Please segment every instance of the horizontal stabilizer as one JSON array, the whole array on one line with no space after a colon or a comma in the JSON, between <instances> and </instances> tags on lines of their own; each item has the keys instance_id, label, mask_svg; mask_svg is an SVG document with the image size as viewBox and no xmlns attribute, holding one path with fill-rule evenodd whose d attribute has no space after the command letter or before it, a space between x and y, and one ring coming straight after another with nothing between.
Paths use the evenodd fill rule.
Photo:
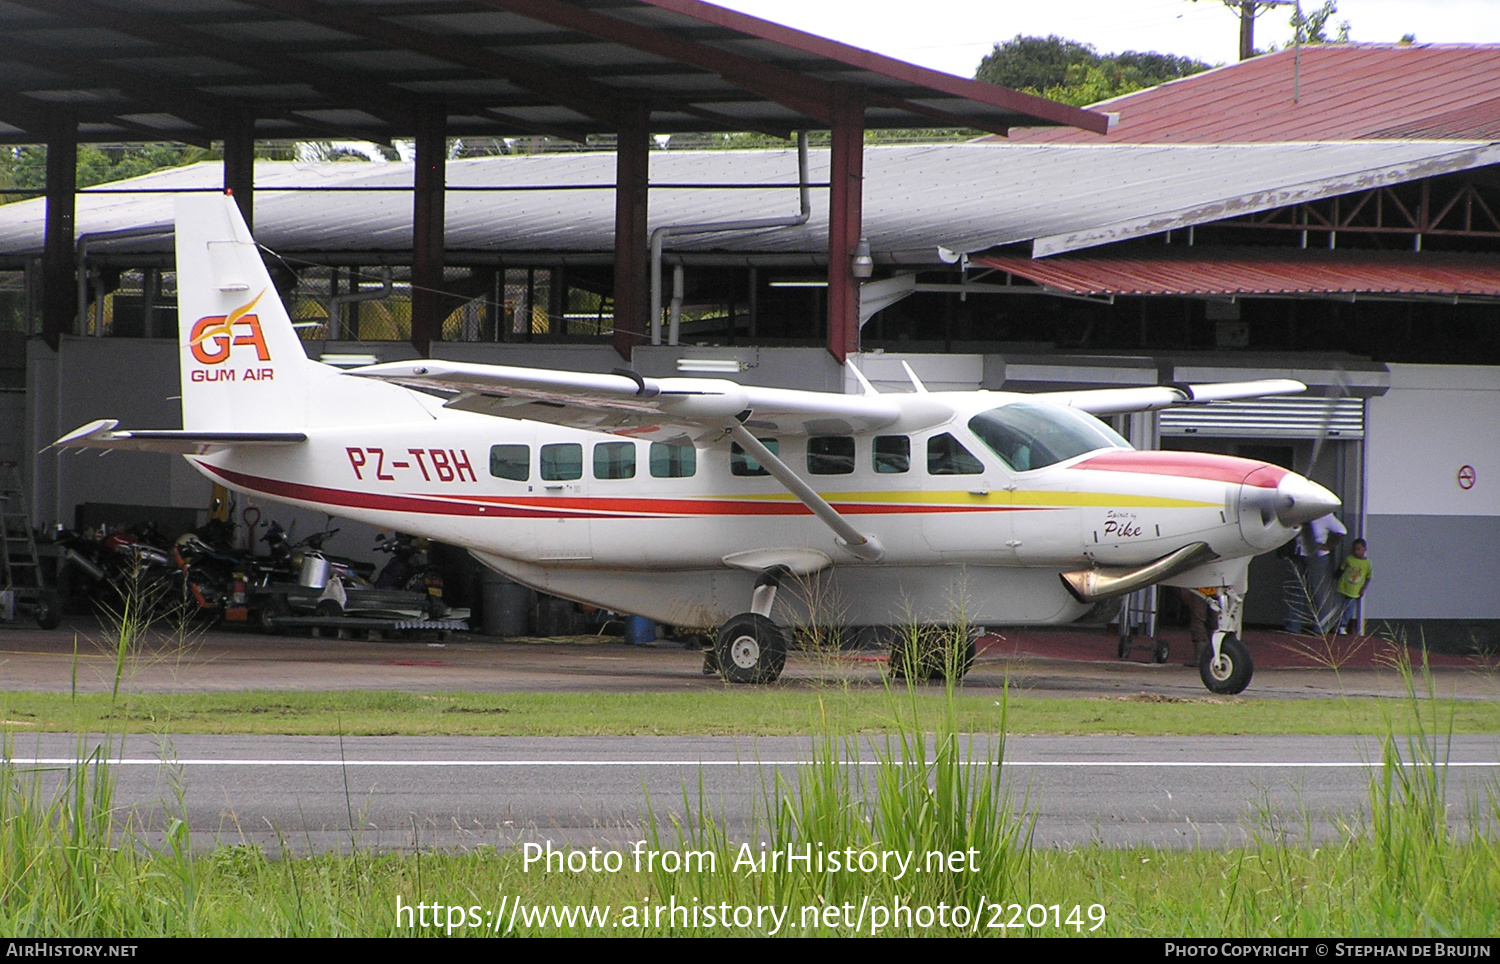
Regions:
<instances>
[{"instance_id":1,"label":"horizontal stabilizer","mask_svg":"<svg viewBox=\"0 0 1500 964\"><path fill-rule=\"evenodd\" d=\"M153 430L117 431L118 420L104 419L89 423L55 441L49 448L88 448L110 450L147 451L177 454L200 454L211 448L247 446L279 446L296 444L306 441L307 436L300 432L218 432L179 430Z\"/></svg>"}]
</instances>

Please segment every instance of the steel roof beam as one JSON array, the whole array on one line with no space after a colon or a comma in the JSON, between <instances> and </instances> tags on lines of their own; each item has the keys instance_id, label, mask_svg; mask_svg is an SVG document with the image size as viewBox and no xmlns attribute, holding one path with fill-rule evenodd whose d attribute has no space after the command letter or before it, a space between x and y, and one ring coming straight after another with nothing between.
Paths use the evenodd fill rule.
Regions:
<instances>
[{"instance_id":1,"label":"steel roof beam","mask_svg":"<svg viewBox=\"0 0 1500 964\"><path fill-rule=\"evenodd\" d=\"M496 76L548 98L554 102L613 126L618 115L618 92L589 82L569 81L552 77L544 66L474 46L459 38L435 34L375 17L362 16L345 7L336 8L316 0L238 0L244 3L357 36L362 36Z\"/></svg>"},{"instance_id":2,"label":"steel roof beam","mask_svg":"<svg viewBox=\"0 0 1500 964\"><path fill-rule=\"evenodd\" d=\"M627 46L718 75L736 86L787 106L825 125L831 123L832 85L818 78L788 70L776 64L757 60L681 38L657 29L641 26L555 0L477 0L483 5L593 36L606 41Z\"/></svg>"},{"instance_id":3,"label":"steel roof beam","mask_svg":"<svg viewBox=\"0 0 1500 964\"><path fill-rule=\"evenodd\" d=\"M346 72L325 69L291 57L263 45L241 46L218 35L181 26L164 19L122 10L86 0L13 0L24 6L83 22L90 22L114 31L202 55L237 64L262 72L268 71L297 80L396 126L412 127L414 106L409 94L371 77L351 76ZM381 91L382 97L371 96L374 91Z\"/></svg>"},{"instance_id":4,"label":"steel roof beam","mask_svg":"<svg viewBox=\"0 0 1500 964\"><path fill-rule=\"evenodd\" d=\"M0 140L10 143L40 143L45 141L49 127L47 108L39 100L29 104L22 100L23 94L8 92L9 96L0 96L0 121L18 128L33 140L24 140L17 135L0 135ZM76 109L89 106L73 104L74 116L79 122L104 123L119 127L124 131L147 135L150 140L189 144L207 149L211 148L211 139L205 132L177 131L166 131L107 112Z\"/></svg>"}]
</instances>

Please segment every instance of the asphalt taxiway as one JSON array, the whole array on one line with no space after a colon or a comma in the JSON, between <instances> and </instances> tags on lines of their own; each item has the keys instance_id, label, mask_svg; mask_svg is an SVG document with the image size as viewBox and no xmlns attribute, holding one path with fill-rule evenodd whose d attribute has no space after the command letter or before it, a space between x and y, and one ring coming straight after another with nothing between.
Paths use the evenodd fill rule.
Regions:
<instances>
[{"instance_id":1,"label":"asphalt taxiway","mask_svg":"<svg viewBox=\"0 0 1500 964\"><path fill-rule=\"evenodd\" d=\"M116 799L150 837L175 816L186 817L197 846L239 842L292 850L497 846L551 839L560 846L630 846L654 820L662 828L704 806L735 835L754 836L768 799L792 786L814 750L804 737L355 737L134 735L107 748L115 766ZM1372 739L1315 737L1093 737L1013 737L1005 744L1005 783L1019 807L1035 814L1036 843L1219 847L1255 839L1326 838L1362 821L1380 748ZM702 674L700 654L667 644L641 648L597 640L392 642L276 637L217 631L186 640L157 639L127 659L120 684L126 692L301 690L628 692L722 689L725 683ZM1010 691L1039 696L1119 696L1177 701L1207 697L1194 668L1150 662L1145 648L1121 661L1104 633L1016 633L989 638L964 687L970 693ZM1251 634L1247 638L1259 666L1245 699L1293 701L1317 695L1401 696L1405 687L1379 640ZM0 690L107 692L114 685L115 657L102 630L80 621L49 633L14 625L0 630ZM1489 795L1500 783L1500 734L1458 737L1434 751L1443 760L1451 819L1458 828L1495 817ZM819 686L832 679L875 685L886 670L876 654L847 653L829 659L792 654L781 686ZM1434 686L1443 697L1500 702L1500 674L1483 659L1432 657ZM77 735L11 732L12 757L58 773L78 757ZM882 742L840 746L853 780L867 779ZM975 758L992 758L999 750L976 737Z\"/></svg>"}]
</instances>

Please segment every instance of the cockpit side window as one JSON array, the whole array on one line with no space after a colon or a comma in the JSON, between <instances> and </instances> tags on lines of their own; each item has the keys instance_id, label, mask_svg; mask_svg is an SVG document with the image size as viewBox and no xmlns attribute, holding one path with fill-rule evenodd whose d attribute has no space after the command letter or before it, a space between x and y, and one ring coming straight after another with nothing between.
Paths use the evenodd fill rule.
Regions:
<instances>
[{"instance_id":1,"label":"cockpit side window","mask_svg":"<svg viewBox=\"0 0 1500 964\"><path fill-rule=\"evenodd\" d=\"M731 469L732 475L741 477L770 476L769 471L753 458L737 443L731 443ZM758 439L772 454L779 455L779 443L777 439L762 438Z\"/></svg>"},{"instance_id":2,"label":"cockpit side window","mask_svg":"<svg viewBox=\"0 0 1500 964\"><path fill-rule=\"evenodd\" d=\"M984 465L974 456L951 434L943 433L929 439L927 445L927 458L928 474L935 476L983 474Z\"/></svg>"},{"instance_id":3,"label":"cockpit side window","mask_svg":"<svg viewBox=\"0 0 1500 964\"><path fill-rule=\"evenodd\" d=\"M975 415L968 423L970 430L1014 471L1026 471L1043 467L1100 449L1129 449L1129 443L1101 422L1085 414L1059 407L1045 406L1027 402L1017 402Z\"/></svg>"}]
</instances>

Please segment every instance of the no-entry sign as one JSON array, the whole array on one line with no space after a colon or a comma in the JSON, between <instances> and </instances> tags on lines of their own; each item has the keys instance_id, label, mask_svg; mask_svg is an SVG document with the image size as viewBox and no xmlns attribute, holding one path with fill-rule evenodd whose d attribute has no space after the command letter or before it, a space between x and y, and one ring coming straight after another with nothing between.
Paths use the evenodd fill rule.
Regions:
<instances>
[{"instance_id":1,"label":"no-entry sign","mask_svg":"<svg viewBox=\"0 0 1500 964\"><path fill-rule=\"evenodd\" d=\"M1457 482L1460 488L1464 490L1468 490L1472 489L1476 481L1476 476L1475 469L1470 465L1462 465L1458 471L1457 476Z\"/></svg>"}]
</instances>

